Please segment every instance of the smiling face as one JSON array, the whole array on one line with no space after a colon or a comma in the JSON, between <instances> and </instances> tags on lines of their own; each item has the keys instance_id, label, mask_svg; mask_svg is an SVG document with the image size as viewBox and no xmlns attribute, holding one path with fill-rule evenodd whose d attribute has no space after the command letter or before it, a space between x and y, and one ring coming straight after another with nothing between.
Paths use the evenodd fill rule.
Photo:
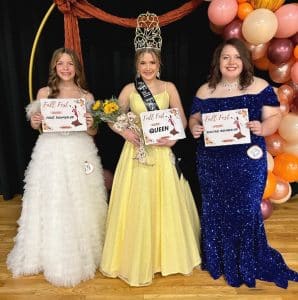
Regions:
<instances>
[{"instance_id":1,"label":"smiling face","mask_svg":"<svg viewBox=\"0 0 298 300\"><path fill-rule=\"evenodd\" d=\"M226 45L223 49L220 55L220 71L222 75L222 78L228 81L234 81L238 79L243 69L243 63L240 55L238 51L234 46L230 45Z\"/></svg>"},{"instance_id":2,"label":"smiling face","mask_svg":"<svg viewBox=\"0 0 298 300\"><path fill-rule=\"evenodd\" d=\"M150 81L156 78L159 70L160 66L159 60L153 52L143 52L145 53L141 53L137 60L137 64L136 65L138 74L139 73L143 80L148 81Z\"/></svg>"},{"instance_id":3,"label":"smiling face","mask_svg":"<svg viewBox=\"0 0 298 300\"><path fill-rule=\"evenodd\" d=\"M64 53L57 59L56 66L56 70L57 74L61 80L68 81L74 80L76 73L75 65L70 55L66 53Z\"/></svg>"}]
</instances>

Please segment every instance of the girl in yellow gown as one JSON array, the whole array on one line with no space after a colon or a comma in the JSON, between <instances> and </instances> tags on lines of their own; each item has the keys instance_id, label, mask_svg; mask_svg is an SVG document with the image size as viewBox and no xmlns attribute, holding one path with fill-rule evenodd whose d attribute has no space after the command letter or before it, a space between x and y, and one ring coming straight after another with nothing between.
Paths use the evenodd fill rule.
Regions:
<instances>
[{"instance_id":1,"label":"girl in yellow gown","mask_svg":"<svg viewBox=\"0 0 298 300\"><path fill-rule=\"evenodd\" d=\"M201 264L199 250L199 220L194 200L189 186L183 175L179 176L175 167L175 159L171 149L176 141L171 141L166 138L161 138L156 145L146 146L147 158L147 164L143 164L134 158L139 144L139 136L127 129L118 133L126 140L115 172L109 207L105 240L100 269L103 274L109 277L119 277L132 286L138 286L147 285L151 283L155 273L159 272L164 276L176 273L191 274L193 269ZM136 65L138 74L146 84L154 97L159 109L166 109L170 107L178 107L184 126L186 126L186 120L178 93L173 83L161 81L157 77L160 65L160 55L158 51L146 48L136 51ZM130 110L137 115L147 110L143 100L135 88L134 83L130 83L124 87L119 96L119 103L124 112Z\"/></svg>"}]
</instances>

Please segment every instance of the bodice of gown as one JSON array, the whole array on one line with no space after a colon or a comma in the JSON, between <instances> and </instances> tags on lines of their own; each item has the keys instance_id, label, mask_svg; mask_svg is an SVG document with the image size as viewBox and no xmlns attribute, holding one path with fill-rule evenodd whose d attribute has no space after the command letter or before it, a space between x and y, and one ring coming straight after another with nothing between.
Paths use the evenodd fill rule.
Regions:
<instances>
[{"instance_id":1,"label":"bodice of gown","mask_svg":"<svg viewBox=\"0 0 298 300\"><path fill-rule=\"evenodd\" d=\"M130 94L129 101L131 111L138 115L142 112L143 112L147 111L146 107L141 97L138 93L137 91L134 91ZM169 108L169 95L166 90L162 92L153 96L160 110L161 109L165 109Z\"/></svg>"}]
</instances>

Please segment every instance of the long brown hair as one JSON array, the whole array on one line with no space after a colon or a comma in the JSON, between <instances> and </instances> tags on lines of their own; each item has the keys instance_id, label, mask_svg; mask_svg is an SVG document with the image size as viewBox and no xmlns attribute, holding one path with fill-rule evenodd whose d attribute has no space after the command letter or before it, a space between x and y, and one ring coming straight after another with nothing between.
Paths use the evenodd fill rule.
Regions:
<instances>
[{"instance_id":1,"label":"long brown hair","mask_svg":"<svg viewBox=\"0 0 298 300\"><path fill-rule=\"evenodd\" d=\"M219 45L217 47L214 52L213 57L211 64L210 71L208 78L208 87L215 89L217 84L221 81L222 75L220 69L220 57L223 49L226 45L230 45L237 49L243 64L243 69L240 75L239 82L241 89L248 87L253 81L254 68L253 65L250 51L249 50L242 41L236 38L232 38L224 41Z\"/></svg>"},{"instance_id":2,"label":"long brown hair","mask_svg":"<svg viewBox=\"0 0 298 300\"><path fill-rule=\"evenodd\" d=\"M59 76L57 75L56 66L57 62L64 53L69 55L71 58L75 68L75 74L74 81L76 85L80 88L84 90L87 90L87 84L85 79L85 75L81 64L76 54L73 50L66 48L60 48L55 50L52 56L49 68L49 72L48 85L50 89L49 99L50 98L56 98L60 91L59 92L59 87L58 87L60 80Z\"/></svg>"}]
</instances>

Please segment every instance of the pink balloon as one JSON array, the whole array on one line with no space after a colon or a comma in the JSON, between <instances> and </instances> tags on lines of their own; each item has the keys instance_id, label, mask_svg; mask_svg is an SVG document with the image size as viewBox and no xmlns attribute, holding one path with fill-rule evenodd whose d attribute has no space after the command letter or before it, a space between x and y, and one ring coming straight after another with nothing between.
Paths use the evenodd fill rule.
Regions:
<instances>
[{"instance_id":1,"label":"pink balloon","mask_svg":"<svg viewBox=\"0 0 298 300\"><path fill-rule=\"evenodd\" d=\"M291 78L294 83L298 84L298 62L297 62L293 64L291 68Z\"/></svg>"},{"instance_id":2,"label":"pink balloon","mask_svg":"<svg viewBox=\"0 0 298 300\"><path fill-rule=\"evenodd\" d=\"M265 220L269 218L272 214L273 210L273 206L271 202L268 200L265 199L261 201L261 211L263 218L263 220Z\"/></svg>"},{"instance_id":3,"label":"pink balloon","mask_svg":"<svg viewBox=\"0 0 298 300\"><path fill-rule=\"evenodd\" d=\"M213 0L208 7L208 15L209 19L213 24L222 26L227 24L231 22L235 17L237 14L238 8L238 4L236 0Z\"/></svg>"},{"instance_id":4,"label":"pink balloon","mask_svg":"<svg viewBox=\"0 0 298 300\"><path fill-rule=\"evenodd\" d=\"M294 49L292 41L289 39L284 38L278 39L274 38L276 39L272 39L269 45L267 52L267 56L268 58L273 64L278 65L284 63L285 63L292 57L293 49Z\"/></svg>"},{"instance_id":5,"label":"pink balloon","mask_svg":"<svg viewBox=\"0 0 298 300\"><path fill-rule=\"evenodd\" d=\"M298 5L294 4L285 4L287 5L282 5L279 9L275 11L275 14L278 21L278 26L277 30L274 37L283 38L289 37L293 35L297 32L298 24Z\"/></svg>"}]
</instances>

